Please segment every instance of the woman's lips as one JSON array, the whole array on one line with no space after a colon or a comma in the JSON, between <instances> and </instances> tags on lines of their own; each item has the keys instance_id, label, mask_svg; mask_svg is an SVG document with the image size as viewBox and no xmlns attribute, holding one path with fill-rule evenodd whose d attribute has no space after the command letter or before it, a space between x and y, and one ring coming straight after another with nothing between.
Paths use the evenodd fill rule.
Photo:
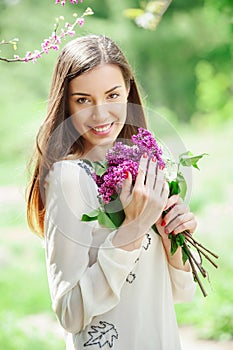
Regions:
<instances>
[{"instance_id":1,"label":"woman's lips","mask_svg":"<svg viewBox=\"0 0 233 350\"><path fill-rule=\"evenodd\" d=\"M106 124L94 127L91 128L91 131L96 135L105 135L109 133L112 129L114 123L109 123L111 124Z\"/></svg>"}]
</instances>

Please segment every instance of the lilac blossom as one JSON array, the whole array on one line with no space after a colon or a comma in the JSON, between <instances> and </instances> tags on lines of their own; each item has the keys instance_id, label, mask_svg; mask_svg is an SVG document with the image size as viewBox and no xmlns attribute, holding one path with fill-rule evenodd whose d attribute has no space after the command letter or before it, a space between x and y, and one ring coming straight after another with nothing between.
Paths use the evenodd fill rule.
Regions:
<instances>
[{"instance_id":1,"label":"lilac blossom","mask_svg":"<svg viewBox=\"0 0 233 350\"><path fill-rule=\"evenodd\" d=\"M153 136L148 130L141 128L138 129L138 133L137 135L133 135L132 138L133 143L139 147L141 154L141 155L146 152L151 159L152 155L156 157L159 165L163 167L165 166L165 163L162 158L162 149L158 144L156 140Z\"/></svg>"},{"instance_id":2,"label":"lilac blossom","mask_svg":"<svg viewBox=\"0 0 233 350\"><path fill-rule=\"evenodd\" d=\"M124 160L124 161L116 166L110 166L107 170L102 177L97 180L97 185L98 183L100 184L99 191L100 195L101 195L104 202L106 204L110 202L112 198L112 196L120 192L122 185L124 181L127 177L127 172L131 172L133 181L135 181L138 171L138 169L139 163L131 160Z\"/></svg>"},{"instance_id":3,"label":"lilac blossom","mask_svg":"<svg viewBox=\"0 0 233 350\"><path fill-rule=\"evenodd\" d=\"M131 147L122 143L123 142L116 142L116 143L108 152L106 156L107 161L109 166L112 165L117 165L122 162L129 159L136 161L139 161L140 157L140 152L138 148L139 147Z\"/></svg>"},{"instance_id":4,"label":"lilac blossom","mask_svg":"<svg viewBox=\"0 0 233 350\"><path fill-rule=\"evenodd\" d=\"M162 150L155 139L149 131L139 127L137 135L133 135L132 138L133 146L129 146L120 142L116 142L114 146L106 153L107 169L104 174L100 176L94 173L93 176L98 188L99 193L105 204L108 204L114 196L120 192L123 182L127 177L127 173L130 172L132 176L132 180L134 184L137 175L140 158L146 152L150 158L154 155L158 161L158 165L164 167L165 163L162 158Z\"/></svg>"}]
</instances>

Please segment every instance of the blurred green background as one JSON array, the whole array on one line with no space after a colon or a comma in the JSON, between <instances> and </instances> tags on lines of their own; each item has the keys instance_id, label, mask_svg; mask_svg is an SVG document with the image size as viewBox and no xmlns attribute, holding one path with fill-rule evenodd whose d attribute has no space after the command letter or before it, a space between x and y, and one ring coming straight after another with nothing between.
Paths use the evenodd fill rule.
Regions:
<instances>
[{"instance_id":1,"label":"blurred green background","mask_svg":"<svg viewBox=\"0 0 233 350\"><path fill-rule=\"evenodd\" d=\"M62 15L71 23L73 11L80 13L89 5L96 14L87 18L84 27L76 31L77 35L99 33L108 35L120 45L132 65L140 85L145 105L156 110L171 122L178 132L187 148L196 153L206 152L210 155L200 162L201 171L193 173L193 191L190 206L197 216L198 222L197 238L219 254L219 270L214 270L206 265L211 277L211 286L205 285L210 295L204 299L199 289L193 303L176 306L179 325L193 325L201 337L220 340L233 339L233 282L232 278L233 258L232 252L233 240L232 230L233 224L233 164L232 160L233 118L233 41L233 5L231 0L173 0L156 31L148 31L137 27L133 21L123 16L123 10L132 7L139 7L140 2L136 0L85 0L76 7L68 3L63 7L54 5L55 1L17 0L0 0L0 39L20 38L17 53L24 55L26 51L39 48L41 43L52 31L55 17ZM54 64L58 52L50 52L35 63L0 63L0 219L0 348L5 350L54 349L65 349L51 308L45 266L44 251L40 240L28 230L25 218L24 190L28 178L26 166L34 146L35 135L45 115L47 98ZM10 47L1 47L0 56L13 56L16 52Z\"/></svg>"}]
</instances>

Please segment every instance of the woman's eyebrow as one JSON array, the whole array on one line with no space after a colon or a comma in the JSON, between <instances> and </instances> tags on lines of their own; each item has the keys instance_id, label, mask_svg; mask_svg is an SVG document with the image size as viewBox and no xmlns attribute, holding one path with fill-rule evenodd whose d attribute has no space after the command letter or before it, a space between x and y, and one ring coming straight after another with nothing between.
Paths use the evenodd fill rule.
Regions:
<instances>
[{"instance_id":1,"label":"woman's eyebrow","mask_svg":"<svg viewBox=\"0 0 233 350\"><path fill-rule=\"evenodd\" d=\"M87 96L91 96L90 94L81 92L75 92L70 95L72 96L76 95ZM123 85L119 85L115 86L104 93L106 94L110 93L110 92L115 90L115 89L123 87L121 86Z\"/></svg>"},{"instance_id":2,"label":"woman's eyebrow","mask_svg":"<svg viewBox=\"0 0 233 350\"><path fill-rule=\"evenodd\" d=\"M90 96L90 94L79 92L75 92L71 94L71 96L76 95L86 96Z\"/></svg>"},{"instance_id":3,"label":"woman's eyebrow","mask_svg":"<svg viewBox=\"0 0 233 350\"><path fill-rule=\"evenodd\" d=\"M118 88L122 87L122 85L118 85L116 86L115 86L109 90L104 93L106 94Z\"/></svg>"}]
</instances>

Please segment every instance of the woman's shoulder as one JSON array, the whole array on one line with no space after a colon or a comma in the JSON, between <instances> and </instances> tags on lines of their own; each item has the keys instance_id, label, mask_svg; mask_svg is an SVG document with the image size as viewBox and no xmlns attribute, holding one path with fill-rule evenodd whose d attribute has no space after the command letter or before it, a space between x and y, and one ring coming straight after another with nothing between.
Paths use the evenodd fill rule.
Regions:
<instances>
[{"instance_id":1,"label":"woman's shoulder","mask_svg":"<svg viewBox=\"0 0 233 350\"><path fill-rule=\"evenodd\" d=\"M89 164L84 160L80 159L63 159L65 160L60 160L54 163L53 164L47 175L45 180L45 184L47 184L55 180L64 183L70 183L70 181L74 181L78 177L80 177L85 180L86 179L92 177L93 170Z\"/></svg>"},{"instance_id":2,"label":"woman's shoulder","mask_svg":"<svg viewBox=\"0 0 233 350\"><path fill-rule=\"evenodd\" d=\"M86 174L91 175L92 175L93 171L93 169L90 164L86 160L82 159L64 159L54 163L51 168L50 171L63 171L67 173L72 172L72 170L81 171L81 172L85 171Z\"/></svg>"}]
</instances>

